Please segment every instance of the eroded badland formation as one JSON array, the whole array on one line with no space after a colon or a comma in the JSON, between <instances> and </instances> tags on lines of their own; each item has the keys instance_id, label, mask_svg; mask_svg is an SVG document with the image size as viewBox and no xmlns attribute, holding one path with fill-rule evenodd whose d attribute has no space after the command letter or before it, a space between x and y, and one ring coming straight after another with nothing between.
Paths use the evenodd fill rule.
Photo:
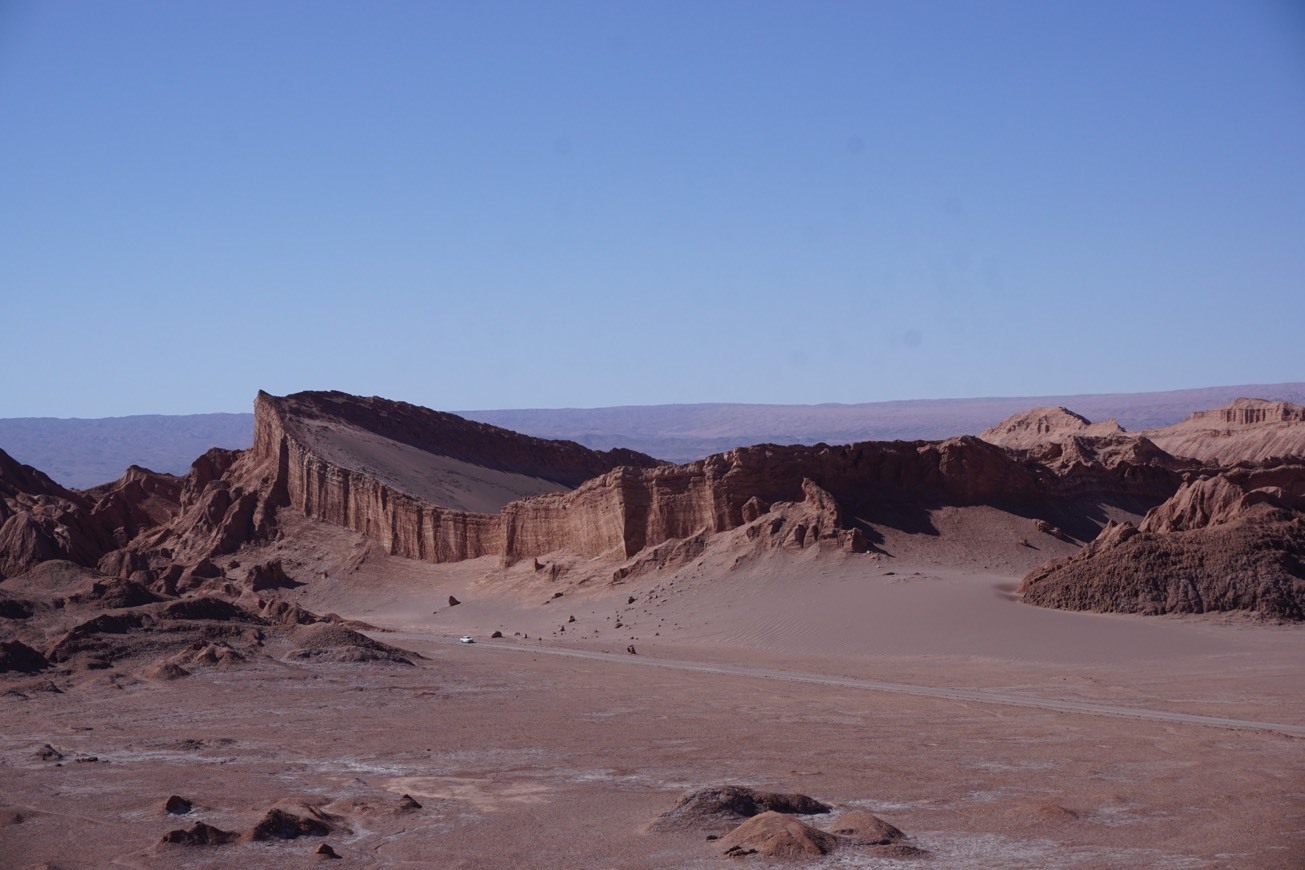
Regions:
<instances>
[{"instance_id":1,"label":"eroded badland formation","mask_svg":"<svg viewBox=\"0 0 1305 870\"><path fill-rule=\"evenodd\" d=\"M542 440L403 403L334 393L258 396L252 449L207 451L182 478L133 467L112 484L72 491L0 452L0 710L0 865L268 866L332 856L370 866L715 866L734 860L828 861L851 867L934 860L942 866L1305 866L1305 642L1305 407L1247 399L1139 434L1059 408L1034 408L981 433L938 441L746 447L676 466L630 450L592 451L574 443ZM475 647L445 642L467 632Z\"/></svg>"}]
</instances>

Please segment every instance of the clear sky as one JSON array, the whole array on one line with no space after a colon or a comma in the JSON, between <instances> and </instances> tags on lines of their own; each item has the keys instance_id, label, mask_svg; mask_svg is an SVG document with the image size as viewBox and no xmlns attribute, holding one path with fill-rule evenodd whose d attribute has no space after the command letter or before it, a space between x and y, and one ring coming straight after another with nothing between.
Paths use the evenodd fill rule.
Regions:
<instances>
[{"instance_id":1,"label":"clear sky","mask_svg":"<svg viewBox=\"0 0 1305 870\"><path fill-rule=\"evenodd\" d=\"M1305 6L1298 0L715 2L446 2L0 1L0 417L248 411L256 390L344 389L448 409L586 406L717 401L791 403L1132 391L1305 379Z\"/></svg>"}]
</instances>

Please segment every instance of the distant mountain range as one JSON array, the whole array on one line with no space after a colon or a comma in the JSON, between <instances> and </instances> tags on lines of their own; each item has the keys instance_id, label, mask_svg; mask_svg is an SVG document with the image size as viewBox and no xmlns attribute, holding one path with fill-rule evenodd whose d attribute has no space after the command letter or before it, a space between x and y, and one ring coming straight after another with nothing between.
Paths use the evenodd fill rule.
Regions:
<instances>
[{"instance_id":1,"label":"distant mountain range","mask_svg":"<svg viewBox=\"0 0 1305 870\"><path fill-rule=\"evenodd\" d=\"M460 411L461 416L542 438L573 440L600 451L621 446L682 463L739 446L760 443L849 443L857 441L935 439L961 434L975 434L1015 413L1039 406L1064 406L1094 421L1114 418L1129 431L1170 425L1197 411L1221 406L1243 396L1305 404L1305 382L1267 385L1243 385L1148 393L921 400L851 404L791 405L723 404L629 406L589 409L533 409ZM169 473L184 473L195 458L211 447L243 449L252 443L253 414L219 413L181 416L149 415L94 419L25 418L0 419L0 447L21 462L35 466L66 487L85 488L114 480L131 464Z\"/></svg>"}]
</instances>

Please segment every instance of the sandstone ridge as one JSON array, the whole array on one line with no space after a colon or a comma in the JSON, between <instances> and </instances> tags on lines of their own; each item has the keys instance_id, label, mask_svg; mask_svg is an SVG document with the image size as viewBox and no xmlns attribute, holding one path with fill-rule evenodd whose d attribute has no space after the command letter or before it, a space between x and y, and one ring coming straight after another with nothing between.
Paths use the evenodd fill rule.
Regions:
<instances>
[{"instance_id":1,"label":"sandstone ridge","mask_svg":"<svg viewBox=\"0 0 1305 870\"><path fill-rule=\"evenodd\" d=\"M887 531L934 537L937 510L978 506L1033 520L1066 543L1096 538L1108 515L1148 516L1131 532L1197 548L1212 546L1172 535L1237 527L1249 543L1271 526L1288 542L1298 510L1293 465L1268 460L1231 469L1171 455L1149 438L1124 432L1114 423L1094 424L1062 408L1034 409L985 433L1009 447L971 436L929 441L744 447L680 466L628 451L594 452L572 442L549 442L403 403L331 392L257 397L254 445L246 451L209 450L181 478L132 467L119 481L82 492L65 490L38 472L0 455L0 571L13 575L49 559L65 559L166 595L201 593L237 597L298 582L268 565L240 566L239 550L274 543L284 532L284 510L354 531L393 556L438 563L494 556L504 567L557 552L581 559L607 558L617 581L700 553L709 537L738 529L762 549L801 549L813 541L851 553L874 550ZM1160 612L1188 605L1137 604L1138 591L1083 592L1118 532L1113 530L1085 551L1025 582L1025 601L1053 606ZM1302 428L1293 407L1236 404L1231 419L1254 434L1269 426ZM1292 606L1264 606L1259 597L1203 593L1190 610L1236 608L1292 614ZM1073 578L1073 594L1050 577ZM1295 552L1285 542L1273 552Z\"/></svg>"}]
</instances>

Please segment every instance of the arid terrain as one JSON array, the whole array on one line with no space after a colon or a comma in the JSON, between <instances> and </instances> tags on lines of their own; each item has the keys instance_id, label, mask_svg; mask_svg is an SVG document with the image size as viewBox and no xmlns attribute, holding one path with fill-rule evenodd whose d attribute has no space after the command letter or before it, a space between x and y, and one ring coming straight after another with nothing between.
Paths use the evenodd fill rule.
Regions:
<instances>
[{"instance_id":1,"label":"arid terrain","mask_svg":"<svg viewBox=\"0 0 1305 870\"><path fill-rule=\"evenodd\" d=\"M1056 407L1028 410L975 435L935 441L745 447L685 465L525 436L401 403L329 393L258 397L253 448L209 451L181 478L133 467L116 483L74 491L0 454L0 866L283 867L341 859L341 866L546 867L1305 867L1305 408L1249 398L1139 434Z\"/></svg>"}]
</instances>

